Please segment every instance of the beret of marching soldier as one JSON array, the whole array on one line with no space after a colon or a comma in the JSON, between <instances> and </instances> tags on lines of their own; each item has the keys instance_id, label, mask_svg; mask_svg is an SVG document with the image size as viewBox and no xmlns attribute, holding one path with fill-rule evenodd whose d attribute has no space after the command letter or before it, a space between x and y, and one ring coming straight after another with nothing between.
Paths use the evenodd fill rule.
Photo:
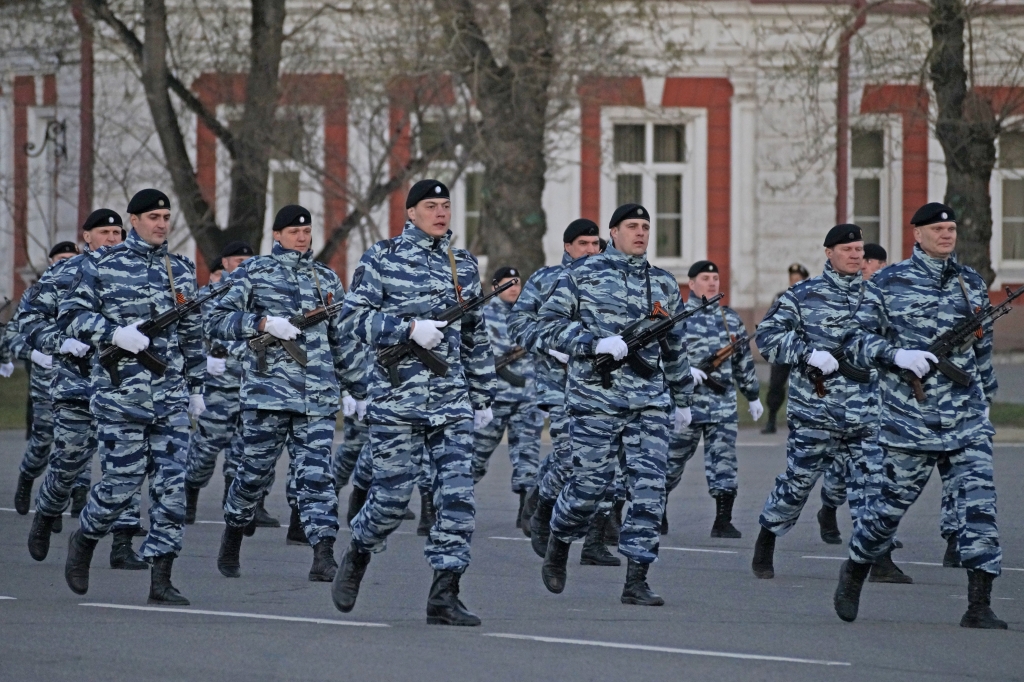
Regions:
<instances>
[{"instance_id":1,"label":"beret of marching soldier","mask_svg":"<svg viewBox=\"0 0 1024 682\"><path fill-rule=\"evenodd\" d=\"M794 263L789 266L788 271L789 274L799 274L806 279L809 277L809 271L802 265L798 263Z\"/></svg>"},{"instance_id":2,"label":"beret of marching soldier","mask_svg":"<svg viewBox=\"0 0 1024 682\"><path fill-rule=\"evenodd\" d=\"M237 256L253 256L255 255L253 250L249 244L243 241L232 241L223 248L220 254L220 259Z\"/></svg>"},{"instance_id":3,"label":"beret of marching soldier","mask_svg":"<svg viewBox=\"0 0 1024 682\"><path fill-rule=\"evenodd\" d=\"M272 231L279 231L292 226L307 226L311 225L311 213L305 208L298 205L287 205L278 211L272 227Z\"/></svg>"},{"instance_id":4,"label":"beret of marching soldier","mask_svg":"<svg viewBox=\"0 0 1024 682\"><path fill-rule=\"evenodd\" d=\"M883 262L887 261L887 252L881 245L874 243L866 243L864 246L864 254L863 256L865 260L877 260Z\"/></svg>"},{"instance_id":5,"label":"beret of marching soldier","mask_svg":"<svg viewBox=\"0 0 1024 682\"><path fill-rule=\"evenodd\" d=\"M51 259L58 255L65 254L71 254L76 255L80 253L75 242L66 241L62 241L53 246L49 252L48 257Z\"/></svg>"},{"instance_id":6,"label":"beret of marching soldier","mask_svg":"<svg viewBox=\"0 0 1024 682\"><path fill-rule=\"evenodd\" d=\"M641 205L632 203L630 204L625 204L617 208L613 214L609 223L609 228L614 228L626 219L641 219L651 221L650 213Z\"/></svg>"},{"instance_id":7,"label":"beret of marching soldier","mask_svg":"<svg viewBox=\"0 0 1024 682\"><path fill-rule=\"evenodd\" d=\"M825 238L823 245L827 248L831 248L835 246L859 241L863 241L862 231L860 227L854 224L847 223L837 225L830 229Z\"/></svg>"},{"instance_id":8,"label":"beret of marching soldier","mask_svg":"<svg viewBox=\"0 0 1024 682\"><path fill-rule=\"evenodd\" d=\"M112 225L113 226L124 226L121 217L117 212L103 207L92 212L86 219L82 226L82 231L89 231L97 227Z\"/></svg>"},{"instance_id":9,"label":"beret of marching soldier","mask_svg":"<svg viewBox=\"0 0 1024 682\"><path fill-rule=\"evenodd\" d=\"M608 240L607 240L603 238L599 238L599 250L602 254L606 251L608 244Z\"/></svg>"},{"instance_id":10,"label":"beret of marching soldier","mask_svg":"<svg viewBox=\"0 0 1024 682\"><path fill-rule=\"evenodd\" d=\"M599 236L599 229L596 223L588 219L582 218L573 221L567 226L563 233L563 243L570 244L576 239L581 236Z\"/></svg>"},{"instance_id":11,"label":"beret of marching soldier","mask_svg":"<svg viewBox=\"0 0 1024 682\"><path fill-rule=\"evenodd\" d=\"M502 280L510 277L519 278L520 276L518 269L508 266L504 266L495 271L492 280L492 285L497 285Z\"/></svg>"},{"instance_id":12,"label":"beret of marching soldier","mask_svg":"<svg viewBox=\"0 0 1024 682\"><path fill-rule=\"evenodd\" d=\"M416 183L411 187L407 196L406 205L407 209L416 206L419 202L429 198L437 198L450 199L449 188L443 183L434 179L425 179Z\"/></svg>"},{"instance_id":13,"label":"beret of marching soldier","mask_svg":"<svg viewBox=\"0 0 1024 682\"><path fill-rule=\"evenodd\" d=\"M953 209L941 203L935 202L931 202L918 209L910 220L912 226L919 227L942 222L956 222L956 216Z\"/></svg>"},{"instance_id":14,"label":"beret of marching soldier","mask_svg":"<svg viewBox=\"0 0 1024 682\"><path fill-rule=\"evenodd\" d=\"M171 206L169 199L166 194L156 189L149 188L137 192L132 198L127 207L127 213L134 215L139 215L149 211L160 210L169 210Z\"/></svg>"},{"instance_id":15,"label":"beret of marching soldier","mask_svg":"<svg viewBox=\"0 0 1024 682\"><path fill-rule=\"evenodd\" d=\"M694 263L688 270L688 278L692 279L705 272L711 273L715 273L719 272L718 267L712 262L708 260L702 260Z\"/></svg>"},{"instance_id":16,"label":"beret of marching soldier","mask_svg":"<svg viewBox=\"0 0 1024 682\"><path fill-rule=\"evenodd\" d=\"M225 269L223 267L222 259L218 257L210 264L209 268L209 272L212 273Z\"/></svg>"}]
</instances>

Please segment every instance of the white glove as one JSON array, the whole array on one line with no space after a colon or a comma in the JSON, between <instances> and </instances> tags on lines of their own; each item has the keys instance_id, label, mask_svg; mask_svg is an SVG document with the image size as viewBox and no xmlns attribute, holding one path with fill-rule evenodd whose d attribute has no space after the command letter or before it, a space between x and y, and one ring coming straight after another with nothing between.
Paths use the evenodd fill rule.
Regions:
<instances>
[{"instance_id":1,"label":"white glove","mask_svg":"<svg viewBox=\"0 0 1024 682\"><path fill-rule=\"evenodd\" d=\"M212 356L208 356L206 362L206 373L214 377L223 375L226 371L226 359L222 358L217 358Z\"/></svg>"},{"instance_id":2,"label":"white glove","mask_svg":"<svg viewBox=\"0 0 1024 682\"><path fill-rule=\"evenodd\" d=\"M749 403L748 409L750 414L752 418L755 422L763 415L764 409L759 399L755 399L755 400Z\"/></svg>"},{"instance_id":3,"label":"white glove","mask_svg":"<svg viewBox=\"0 0 1024 682\"><path fill-rule=\"evenodd\" d=\"M137 330L137 326L141 322L137 321L127 326L119 327L114 331L112 339L113 344L131 353L136 354L149 347L150 341L149 337Z\"/></svg>"},{"instance_id":4,"label":"white glove","mask_svg":"<svg viewBox=\"0 0 1024 682\"><path fill-rule=\"evenodd\" d=\"M700 386L707 378L706 373L699 369L691 366L690 369L690 373L693 380L695 386Z\"/></svg>"},{"instance_id":5,"label":"white glove","mask_svg":"<svg viewBox=\"0 0 1024 682\"><path fill-rule=\"evenodd\" d=\"M292 340L296 338L301 331L289 322L286 318L274 316L266 316L264 328L266 332L279 339L286 340Z\"/></svg>"},{"instance_id":6,"label":"white glove","mask_svg":"<svg viewBox=\"0 0 1024 682\"><path fill-rule=\"evenodd\" d=\"M30 355L32 362L46 369L52 368L52 356L41 353L35 350L32 350Z\"/></svg>"},{"instance_id":7,"label":"white glove","mask_svg":"<svg viewBox=\"0 0 1024 682\"><path fill-rule=\"evenodd\" d=\"M812 350L807 363L819 369L824 375L828 375L834 372L838 369L839 365L838 361L829 353L822 351Z\"/></svg>"},{"instance_id":8,"label":"white glove","mask_svg":"<svg viewBox=\"0 0 1024 682\"><path fill-rule=\"evenodd\" d=\"M0 377L9 378L13 374L14 368L14 364L10 362L0 364Z\"/></svg>"},{"instance_id":9,"label":"white glove","mask_svg":"<svg viewBox=\"0 0 1024 682\"><path fill-rule=\"evenodd\" d=\"M563 353L553 349L548 349L548 354L563 364L567 364L569 360L569 356Z\"/></svg>"},{"instance_id":10,"label":"white glove","mask_svg":"<svg viewBox=\"0 0 1024 682\"><path fill-rule=\"evenodd\" d=\"M482 410L474 410L474 430L480 430L487 426L493 419L493 413L491 408L489 407Z\"/></svg>"},{"instance_id":11,"label":"white glove","mask_svg":"<svg viewBox=\"0 0 1024 682\"><path fill-rule=\"evenodd\" d=\"M938 358L933 354L927 351L915 350L901 350L897 350L894 358L895 364L901 368L909 370L915 374L918 378L922 378L930 371L931 367L928 361L938 364Z\"/></svg>"},{"instance_id":12,"label":"white glove","mask_svg":"<svg viewBox=\"0 0 1024 682\"><path fill-rule=\"evenodd\" d=\"M614 360L618 361L625 357L628 352L628 346L623 340L621 336L612 336L601 339L596 345L595 350L595 354L606 354L611 355Z\"/></svg>"},{"instance_id":13,"label":"white glove","mask_svg":"<svg viewBox=\"0 0 1024 682\"><path fill-rule=\"evenodd\" d=\"M367 401L363 400L358 400L355 404L355 414L358 420L362 422L365 418L367 409Z\"/></svg>"},{"instance_id":14,"label":"white glove","mask_svg":"<svg viewBox=\"0 0 1024 682\"><path fill-rule=\"evenodd\" d=\"M343 416L348 417L354 415L356 412L356 400L349 395L342 396L342 408Z\"/></svg>"},{"instance_id":15,"label":"white glove","mask_svg":"<svg viewBox=\"0 0 1024 682\"><path fill-rule=\"evenodd\" d=\"M194 419L198 419L198 417L206 411L205 401L202 394L191 394L189 400L189 404L187 410L189 415Z\"/></svg>"},{"instance_id":16,"label":"white glove","mask_svg":"<svg viewBox=\"0 0 1024 682\"><path fill-rule=\"evenodd\" d=\"M444 334L439 330L445 327L448 323L432 320L415 320L413 329L410 335L411 340L429 351L439 345L444 338Z\"/></svg>"},{"instance_id":17,"label":"white glove","mask_svg":"<svg viewBox=\"0 0 1024 682\"><path fill-rule=\"evenodd\" d=\"M673 428L674 433L680 433L692 423L692 415L690 406L683 408L675 408Z\"/></svg>"},{"instance_id":18,"label":"white glove","mask_svg":"<svg viewBox=\"0 0 1024 682\"><path fill-rule=\"evenodd\" d=\"M88 352L90 348L87 344L81 342L73 338L67 338L62 344L59 350L59 354L69 354L79 358L84 357Z\"/></svg>"},{"instance_id":19,"label":"white glove","mask_svg":"<svg viewBox=\"0 0 1024 682\"><path fill-rule=\"evenodd\" d=\"M986 406L985 411L985 417L986 421L990 421L990 406Z\"/></svg>"}]
</instances>

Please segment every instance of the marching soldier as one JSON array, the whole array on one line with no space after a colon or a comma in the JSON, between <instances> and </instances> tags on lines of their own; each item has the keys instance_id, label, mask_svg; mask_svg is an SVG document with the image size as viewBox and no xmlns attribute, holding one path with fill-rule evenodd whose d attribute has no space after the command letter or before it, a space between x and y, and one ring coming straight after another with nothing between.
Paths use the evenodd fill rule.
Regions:
<instances>
[{"instance_id":1,"label":"marching soldier","mask_svg":"<svg viewBox=\"0 0 1024 682\"><path fill-rule=\"evenodd\" d=\"M332 601L341 612L351 612L372 553L384 551L386 539L401 522L420 471L428 469L422 462L427 458L437 517L427 540L425 555L434 573L427 604L427 623L478 626L481 620L466 609L459 598L460 580L470 561L470 540L474 527L475 507L471 469L473 428L480 429L492 418L490 406L494 393L493 359L480 311L472 310L450 324L434 319L439 312L481 293L476 260L468 251L451 248L449 188L437 180L422 180L411 187L406 202L408 220L400 236L376 244L363 255L346 299L346 325L351 325L357 338L375 351L406 343L431 352L448 365L443 375L428 368L415 352L398 362L395 386L378 362L370 379L367 417L370 427L369 449L373 465L373 480L365 503L352 521L352 541L343 556L332 589Z\"/></svg>"},{"instance_id":2,"label":"marching soldier","mask_svg":"<svg viewBox=\"0 0 1024 682\"><path fill-rule=\"evenodd\" d=\"M154 314L169 310L196 294L194 265L185 257L168 253L166 237L170 226L170 201L163 192L150 188L137 193L128 205L132 230L124 244L108 248L97 258L85 258L61 303L58 325L68 336L96 349L113 345L133 355L145 351L167 364L162 376L155 374L135 356L121 360L111 369L119 375L120 383L93 358L91 411L96 421L96 437L103 468L102 479L92 488L88 503L80 516L80 529L71 535L65 569L67 584L78 595L88 591L90 563L95 546L130 505L148 473L150 480L150 530L139 551L143 559L152 565L149 603L187 606L188 602L171 583L172 564L182 545L184 513L184 467L189 435L189 418L203 413L202 380L203 351L199 315L187 316L153 338L137 330L139 325Z\"/></svg>"},{"instance_id":3,"label":"marching soldier","mask_svg":"<svg viewBox=\"0 0 1024 682\"><path fill-rule=\"evenodd\" d=\"M759 399L759 385L744 326L738 314L728 306L713 304L687 318L685 329L686 350L695 386L691 409L693 420L689 428L670 436L666 483L666 510L661 530L663 534L668 532L667 497L680 483L685 465L694 455L700 440L704 440L705 472L709 493L715 501L716 514L711 531L711 538L741 538L741 533L732 524L732 511L737 492L736 438L738 433L737 386L749 402L749 413L756 422L764 412ZM704 260L693 263L688 272L690 294L686 307L698 308L703 297L712 298L720 292L719 270L713 262ZM697 365L724 349L730 349L728 358L720 363L710 377Z\"/></svg>"},{"instance_id":4,"label":"marching soldier","mask_svg":"<svg viewBox=\"0 0 1024 682\"><path fill-rule=\"evenodd\" d=\"M662 344L655 343L636 351L641 359L658 371L647 380L626 364L611 372L609 388L592 365L596 356L607 355L619 362L629 353L621 334L626 327L637 321L675 314L681 306L678 283L668 272L650 265L646 258L650 232L650 217L645 207L631 203L617 208L610 221L611 243L603 254L583 260L567 269L540 310L541 344L569 357L566 396L573 472L558 496L550 524L551 533L542 569L542 579L548 590L556 594L564 590L570 542L584 537L615 476L619 439L624 450L625 472L630 501L620 533L619 550L628 560L627 576L621 597L621 603L658 606L665 601L651 591L646 581L648 568L658 555L658 533L664 509L665 472L670 422L677 431L689 425L692 383L680 328L672 331ZM674 401L676 413L669 415Z\"/></svg>"},{"instance_id":5,"label":"marching soldier","mask_svg":"<svg viewBox=\"0 0 1024 682\"><path fill-rule=\"evenodd\" d=\"M941 360L925 348L967 316L990 306L986 283L976 271L956 261L957 222L953 209L940 203L928 203L912 216L915 245L911 257L878 273L871 281L880 297L884 314L876 334L865 334L860 357L880 367L883 385L880 442L885 455L880 497L868 515L856 523L834 598L836 614L847 622L857 617L861 589L870 564L886 551L904 514L918 497L935 466L952 492L955 505L957 558L968 573L968 607L959 624L965 628L1007 629L1007 624L996 617L991 608L992 581L1000 574L1002 554L996 521L996 492L993 477L992 444L994 429L987 416L998 387L992 365L992 326L977 330L968 343L946 359L969 378L964 386L933 367ZM918 377L924 400L916 394L900 370Z\"/></svg>"},{"instance_id":6,"label":"marching soldier","mask_svg":"<svg viewBox=\"0 0 1024 682\"><path fill-rule=\"evenodd\" d=\"M864 257L861 274L864 280L870 280L875 273L883 269L887 266L887 252L881 245L874 243L866 243L864 247Z\"/></svg>"},{"instance_id":7,"label":"marching soldier","mask_svg":"<svg viewBox=\"0 0 1024 682\"><path fill-rule=\"evenodd\" d=\"M775 434L777 429L776 425L777 415L785 400L790 369L788 365L772 363L770 369L769 387L767 397L767 417L766 424L760 433L767 434ZM809 273L805 267L798 263L793 263L788 267L789 287L809 278ZM773 301L773 305L783 296L785 292L779 292Z\"/></svg>"}]
</instances>

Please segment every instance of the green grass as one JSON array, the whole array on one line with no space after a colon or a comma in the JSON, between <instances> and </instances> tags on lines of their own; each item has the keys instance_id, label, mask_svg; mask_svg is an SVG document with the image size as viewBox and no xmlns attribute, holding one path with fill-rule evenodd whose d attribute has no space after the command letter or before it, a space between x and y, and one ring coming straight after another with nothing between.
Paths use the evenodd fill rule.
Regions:
<instances>
[{"instance_id":1,"label":"green grass","mask_svg":"<svg viewBox=\"0 0 1024 682\"><path fill-rule=\"evenodd\" d=\"M11 378L0 378L0 429L23 429L25 425L27 404L28 386L28 374L21 362L15 364L15 370Z\"/></svg>"},{"instance_id":2,"label":"green grass","mask_svg":"<svg viewBox=\"0 0 1024 682\"><path fill-rule=\"evenodd\" d=\"M990 415L990 418L994 425L1020 428L1024 428L1024 404L1004 403L994 402Z\"/></svg>"}]
</instances>

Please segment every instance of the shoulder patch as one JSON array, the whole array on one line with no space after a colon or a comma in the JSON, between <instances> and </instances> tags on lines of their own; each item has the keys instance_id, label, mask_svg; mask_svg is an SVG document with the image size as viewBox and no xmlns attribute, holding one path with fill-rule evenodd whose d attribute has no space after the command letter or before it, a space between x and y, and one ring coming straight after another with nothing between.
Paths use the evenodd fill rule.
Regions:
<instances>
[{"instance_id":1,"label":"shoulder patch","mask_svg":"<svg viewBox=\"0 0 1024 682\"><path fill-rule=\"evenodd\" d=\"M42 290L42 286L41 282L37 281L25 294L25 299L27 302L31 302L35 300L38 296Z\"/></svg>"},{"instance_id":2,"label":"shoulder patch","mask_svg":"<svg viewBox=\"0 0 1024 682\"><path fill-rule=\"evenodd\" d=\"M365 265L359 265L354 273L351 281L350 290L356 288L361 282L364 275L365 269Z\"/></svg>"},{"instance_id":3,"label":"shoulder patch","mask_svg":"<svg viewBox=\"0 0 1024 682\"><path fill-rule=\"evenodd\" d=\"M84 277L84 271L80 268L72 280L69 285L66 293L70 294L70 293L74 292L81 283Z\"/></svg>"}]
</instances>

